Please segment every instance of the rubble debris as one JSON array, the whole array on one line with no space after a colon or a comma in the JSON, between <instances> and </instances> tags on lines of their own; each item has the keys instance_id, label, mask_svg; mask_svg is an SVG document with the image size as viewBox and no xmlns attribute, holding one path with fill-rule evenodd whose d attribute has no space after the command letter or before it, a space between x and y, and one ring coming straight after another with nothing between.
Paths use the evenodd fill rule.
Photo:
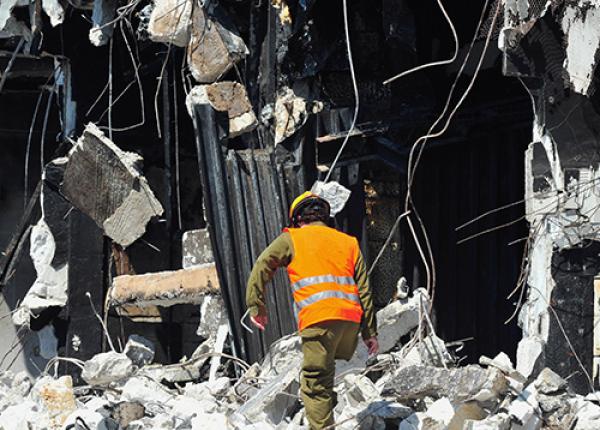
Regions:
<instances>
[{"instance_id":1,"label":"rubble debris","mask_svg":"<svg viewBox=\"0 0 600 430\"><path fill-rule=\"evenodd\" d=\"M118 276L113 279L113 285L110 292L110 299L113 304L118 306L125 305L135 305L141 307L155 305L166 307L182 303L201 304L203 299L207 295L219 293L219 285L215 265L212 264L192 269L186 269L136 275L126 275Z\"/></svg>"},{"instance_id":2,"label":"rubble debris","mask_svg":"<svg viewBox=\"0 0 600 430\"><path fill-rule=\"evenodd\" d=\"M311 191L316 194L325 199L330 205L331 216L335 216L342 211L346 203L350 197L351 191L335 181L330 181L326 183L317 180L312 186Z\"/></svg>"},{"instance_id":3,"label":"rubble debris","mask_svg":"<svg viewBox=\"0 0 600 430\"><path fill-rule=\"evenodd\" d=\"M245 87L237 82L227 81L223 81L207 85L201 85L193 87L187 98L186 102L189 114L193 116L193 106L196 104L207 104L213 107L216 111L227 112L229 120L229 137L235 137L252 130L257 126L258 122L247 95Z\"/></svg>"},{"instance_id":4,"label":"rubble debris","mask_svg":"<svg viewBox=\"0 0 600 430\"><path fill-rule=\"evenodd\" d=\"M132 362L136 367L142 367L153 362L155 352L155 348L152 342L142 336L136 335L130 335L123 352Z\"/></svg>"},{"instance_id":5,"label":"rubble debris","mask_svg":"<svg viewBox=\"0 0 600 430\"><path fill-rule=\"evenodd\" d=\"M11 318L16 325L28 325L32 312L39 311L51 306L64 306L67 301L68 279L68 267L66 263L56 267L52 265L56 250L56 244L50 229L43 218L33 227L30 238L30 253L37 275L36 279L17 310Z\"/></svg>"},{"instance_id":6,"label":"rubble debris","mask_svg":"<svg viewBox=\"0 0 600 430\"><path fill-rule=\"evenodd\" d=\"M323 103L319 101L310 101L300 95L296 94L294 90L288 87L283 87L276 98L274 110L269 116L266 111L260 114L264 121L271 115L274 117L275 139L275 144L279 144L294 133L305 124L309 114L320 112L323 108Z\"/></svg>"},{"instance_id":7,"label":"rubble debris","mask_svg":"<svg viewBox=\"0 0 600 430\"><path fill-rule=\"evenodd\" d=\"M223 12L214 8L209 15L201 6L193 9L191 39L187 49L188 64L193 77L199 83L213 83L222 76L235 64L248 54L248 50L242 38L238 35L233 26L226 18Z\"/></svg>"},{"instance_id":8,"label":"rubble debris","mask_svg":"<svg viewBox=\"0 0 600 430\"><path fill-rule=\"evenodd\" d=\"M137 402L133 402L125 401L126 402L121 402L115 405L111 415L114 420L119 424L121 428L126 428L133 421L143 418L145 414L145 409L143 405Z\"/></svg>"},{"instance_id":9,"label":"rubble debris","mask_svg":"<svg viewBox=\"0 0 600 430\"><path fill-rule=\"evenodd\" d=\"M185 231L182 236L182 266L185 270L206 264L214 263L214 256L212 250L209 233L207 229ZM193 88L190 94L194 92Z\"/></svg>"},{"instance_id":10,"label":"rubble debris","mask_svg":"<svg viewBox=\"0 0 600 430\"><path fill-rule=\"evenodd\" d=\"M92 218L105 234L117 243L125 247L132 243L144 234L146 225L152 217L159 216L163 213L163 208L152 192L145 177L140 174L139 165L142 160L139 155L122 151L110 140L94 124L90 123L69 153L60 192L77 208Z\"/></svg>"},{"instance_id":11,"label":"rubble debris","mask_svg":"<svg viewBox=\"0 0 600 430\"><path fill-rule=\"evenodd\" d=\"M42 7L44 11L50 19L50 24L54 27L60 24L64 21L64 10L62 6L58 0L42 0Z\"/></svg>"},{"instance_id":12,"label":"rubble debris","mask_svg":"<svg viewBox=\"0 0 600 430\"><path fill-rule=\"evenodd\" d=\"M47 418L47 423L51 429L61 428L68 417L76 408L73 386L72 380L70 376L63 376L57 379L46 376L39 380L32 389L33 392L40 400Z\"/></svg>"},{"instance_id":13,"label":"rubble debris","mask_svg":"<svg viewBox=\"0 0 600 430\"><path fill-rule=\"evenodd\" d=\"M90 30L89 35L90 42L96 47L106 45L112 36L114 28L114 24L113 21L115 17L117 4L117 0L94 0L92 19L93 26Z\"/></svg>"},{"instance_id":14,"label":"rubble debris","mask_svg":"<svg viewBox=\"0 0 600 430\"><path fill-rule=\"evenodd\" d=\"M154 2L154 6L151 12L148 27L149 36L152 41L172 44L180 47L184 47L188 45L191 34L191 23L193 4L192 0L159 0Z\"/></svg>"},{"instance_id":15,"label":"rubble debris","mask_svg":"<svg viewBox=\"0 0 600 430\"><path fill-rule=\"evenodd\" d=\"M452 401L461 401L472 400L485 401L500 398L507 390L507 382L498 370L491 368L487 370L475 365L451 369L447 369L430 366L414 366L410 365L397 370L383 388L382 395L396 398L398 401L411 400L426 396L439 397L447 397Z\"/></svg>"},{"instance_id":16,"label":"rubble debris","mask_svg":"<svg viewBox=\"0 0 600 430\"><path fill-rule=\"evenodd\" d=\"M81 375L83 379L91 385L104 386L123 379L133 374L133 364L131 359L123 353L119 353L114 351L98 354L91 359L85 362Z\"/></svg>"}]
</instances>

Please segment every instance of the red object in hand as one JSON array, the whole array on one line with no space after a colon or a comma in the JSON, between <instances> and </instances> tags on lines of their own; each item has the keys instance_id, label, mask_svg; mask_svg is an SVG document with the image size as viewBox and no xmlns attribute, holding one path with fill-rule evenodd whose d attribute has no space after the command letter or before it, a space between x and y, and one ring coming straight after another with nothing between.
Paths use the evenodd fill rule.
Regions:
<instances>
[{"instance_id":1,"label":"red object in hand","mask_svg":"<svg viewBox=\"0 0 600 430\"><path fill-rule=\"evenodd\" d=\"M255 316L250 316L250 319L251 323L262 331L264 331L268 320L266 315L259 315Z\"/></svg>"},{"instance_id":2,"label":"red object in hand","mask_svg":"<svg viewBox=\"0 0 600 430\"><path fill-rule=\"evenodd\" d=\"M368 349L368 352L369 356L373 356L377 354L379 350L379 346L378 341L376 336L371 337L371 338L364 340L364 342Z\"/></svg>"}]
</instances>

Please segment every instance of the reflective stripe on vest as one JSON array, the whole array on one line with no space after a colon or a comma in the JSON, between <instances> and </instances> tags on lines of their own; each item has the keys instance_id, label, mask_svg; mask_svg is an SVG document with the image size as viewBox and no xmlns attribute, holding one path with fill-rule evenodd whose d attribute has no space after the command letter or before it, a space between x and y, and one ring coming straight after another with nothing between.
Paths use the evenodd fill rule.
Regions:
<instances>
[{"instance_id":1,"label":"reflective stripe on vest","mask_svg":"<svg viewBox=\"0 0 600 430\"><path fill-rule=\"evenodd\" d=\"M355 302L360 305L360 301L358 295L354 293L346 293L341 291L331 290L326 290L314 294L303 300L295 303L298 309L302 309L319 301L331 298L336 298L349 300Z\"/></svg>"},{"instance_id":2,"label":"reflective stripe on vest","mask_svg":"<svg viewBox=\"0 0 600 430\"><path fill-rule=\"evenodd\" d=\"M292 286L293 291L295 292L305 287L318 284L329 283L334 283L342 285L356 285L354 278L350 277L337 276L329 275L319 275L321 276L316 276L304 278L294 283Z\"/></svg>"}]
</instances>

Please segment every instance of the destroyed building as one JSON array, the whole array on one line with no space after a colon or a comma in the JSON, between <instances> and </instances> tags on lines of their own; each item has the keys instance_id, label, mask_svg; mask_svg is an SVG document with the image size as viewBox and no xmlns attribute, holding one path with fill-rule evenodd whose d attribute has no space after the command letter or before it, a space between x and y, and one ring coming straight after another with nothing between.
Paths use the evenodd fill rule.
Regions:
<instances>
[{"instance_id":1,"label":"destroyed building","mask_svg":"<svg viewBox=\"0 0 600 430\"><path fill-rule=\"evenodd\" d=\"M0 0L0 276L1 384L10 388L0 402L0 428L11 428L12 417L34 409L45 416L47 429L77 424L77 409L89 428L203 428L299 425L303 415L296 400L298 344L289 280L281 271L267 290L270 322L264 334L246 329L245 284L255 258L287 225L287 210L294 197L314 186L336 207L334 226L357 237L367 261L384 346L379 368L365 370L365 351L338 367L339 417L351 428L538 428L600 428L600 407L594 393L600 383L600 278L599 97L600 3L588 0L497 0L493 1L341 0L203 1L187 0ZM79 408L91 389L113 385L121 397L95 393L94 407ZM152 407L156 403L168 403L169 413Z\"/></svg>"}]
</instances>

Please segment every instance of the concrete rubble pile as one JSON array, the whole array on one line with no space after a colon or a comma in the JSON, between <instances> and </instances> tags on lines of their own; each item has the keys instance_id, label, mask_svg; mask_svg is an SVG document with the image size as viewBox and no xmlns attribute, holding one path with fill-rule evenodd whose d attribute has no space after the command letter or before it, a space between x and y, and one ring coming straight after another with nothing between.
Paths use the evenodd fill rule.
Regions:
<instances>
[{"instance_id":1,"label":"concrete rubble pile","mask_svg":"<svg viewBox=\"0 0 600 430\"><path fill-rule=\"evenodd\" d=\"M155 346L142 336L131 336L122 351L107 351L79 364L83 380L89 385L74 387L71 376L52 377L55 363L50 362L44 375L33 382L23 373L4 372L0 377L0 428L6 430L35 429L87 429L98 430L121 429L302 429L307 427L298 393L302 358L299 336L291 335L276 341L262 362L249 365L225 355L216 370L207 371L214 350L210 343L201 345L191 358L180 363L168 365L153 364ZM457 366L455 356L434 333L426 334L427 323L418 317L427 310L428 295L423 289L417 289L412 296L397 300L378 312L382 352L366 366L362 349L353 360L355 367L338 368L335 386L337 396L336 429L391 429L407 430L460 429L475 430L568 429L583 430L600 428L600 392L584 396L573 393L565 380L547 367L528 379L518 372L504 352L493 358L482 356L479 365ZM412 340L402 344L399 339L413 333Z\"/></svg>"}]
</instances>

